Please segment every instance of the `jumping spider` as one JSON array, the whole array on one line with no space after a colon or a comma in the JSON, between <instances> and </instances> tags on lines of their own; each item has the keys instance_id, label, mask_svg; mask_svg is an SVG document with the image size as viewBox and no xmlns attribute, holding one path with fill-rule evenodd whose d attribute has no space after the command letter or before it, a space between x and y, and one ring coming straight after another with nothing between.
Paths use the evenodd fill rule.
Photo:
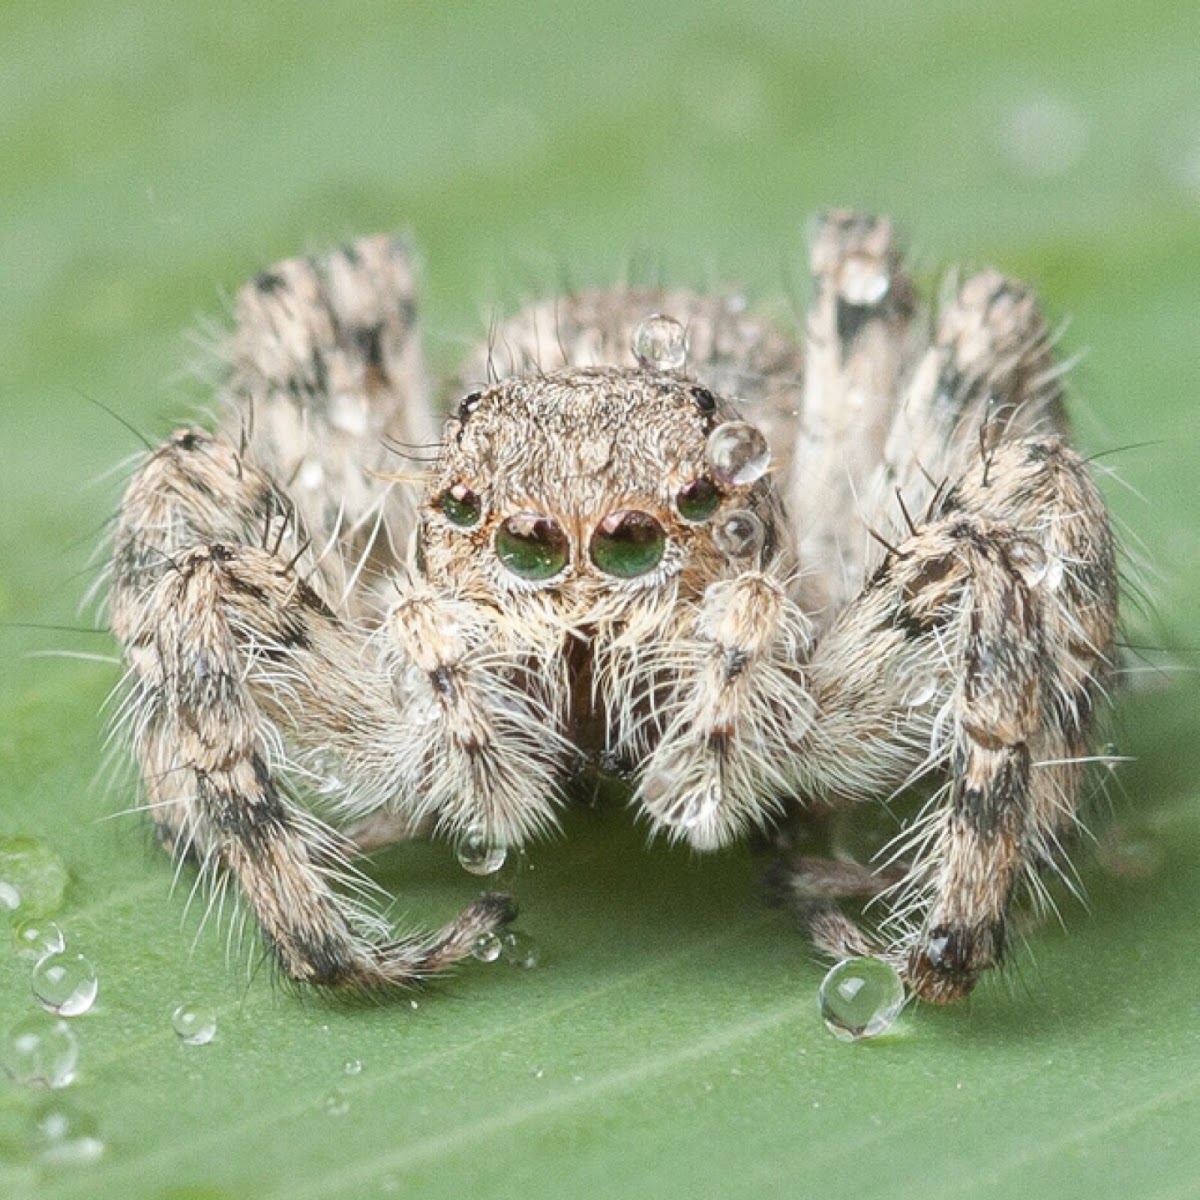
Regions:
<instances>
[{"instance_id":1,"label":"jumping spider","mask_svg":"<svg viewBox=\"0 0 1200 1200\"><path fill-rule=\"evenodd\" d=\"M1027 288L990 270L966 278L930 317L919 306L887 220L836 212L816 222L810 253L816 289L804 348L731 296L652 290L582 291L522 310L466 359L440 436L418 337L411 256L400 242L381 236L271 268L241 290L217 430L181 428L137 467L120 510L111 569L111 620L128 662L121 720L144 779L149 811L166 847L238 887L287 977L330 987L408 986L449 967L513 917L508 898L487 893L437 934L396 939L381 919L339 887L353 853L430 832L486 846L517 847L555 824L563 783L584 759L630 776L633 807L652 829L704 851L802 813L880 802L923 780L929 800L875 867L785 852L774 873L823 952L885 957L921 998L961 998L1004 953L1006 918L1016 895L1064 864L1060 841L1072 829L1095 716L1112 663L1117 600L1112 532L1101 499L1065 435L1060 378L1043 319ZM873 897L882 919L870 932L837 907L847 897ZM397 451L421 456L420 494L398 473Z\"/></svg>"}]
</instances>

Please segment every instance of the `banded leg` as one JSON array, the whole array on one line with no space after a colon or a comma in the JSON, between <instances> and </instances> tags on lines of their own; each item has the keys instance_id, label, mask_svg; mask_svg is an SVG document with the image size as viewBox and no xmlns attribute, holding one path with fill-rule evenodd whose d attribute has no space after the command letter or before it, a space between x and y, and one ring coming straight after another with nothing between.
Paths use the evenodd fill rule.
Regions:
<instances>
[{"instance_id":1,"label":"banded leg","mask_svg":"<svg viewBox=\"0 0 1200 1200\"><path fill-rule=\"evenodd\" d=\"M129 486L117 532L111 601L113 629L123 644L131 671L122 717L142 769L150 813L177 855L193 850L215 877L233 877L287 976L324 985L365 988L411 984L468 955L476 938L512 917L505 897L485 896L438 934L393 940L378 919L336 889L338 879L349 875L346 840L292 802L290 783L310 772L315 757L332 755L349 781L350 795L373 806L412 797L398 794L399 764L386 753L407 731L405 700L382 663L374 665L365 636L339 618L295 570L296 522L278 517L280 492L265 474L220 440L191 429L178 435L152 456Z\"/></svg>"},{"instance_id":2,"label":"banded leg","mask_svg":"<svg viewBox=\"0 0 1200 1200\"><path fill-rule=\"evenodd\" d=\"M891 957L898 958L914 988L925 998L944 1002L965 994L1004 953L1006 912L1022 883L1038 890L1037 871L1060 861L1060 839L1075 822L1081 767L1111 660L1117 606L1113 547L1103 507L1079 457L1057 438L1007 442L990 453L945 494L931 520L887 557L862 595L820 642L805 674L819 713L803 752L810 793L832 799L871 800L925 772L946 779L936 801L900 847L913 865L890 901L892 914L883 927ZM818 924L814 932L836 953L846 937Z\"/></svg>"},{"instance_id":3,"label":"banded leg","mask_svg":"<svg viewBox=\"0 0 1200 1200\"><path fill-rule=\"evenodd\" d=\"M287 489L305 527L316 542L316 560L329 597L357 602L356 586L365 571L369 581L404 558L416 517L410 489L389 487L388 479L410 470L412 458L421 463L439 438L417 327L415 272L407 246L393 237L363 238L322 256L286 260L259 274L238 293L236 330L228 352L230 370L223 389L227 408L223 421L231 442L241 443L242 452Z\"/></svg>"},{"instance_id":4,"label":"banded leg","mask_svg":"<svg viewBox=\"0 0 1200 1200\"><path fill-rule=\"evenodd\" d=\"M801 604L823 626L862 585L870 542L863 525L864 505L893 418L897 395L913 349L914 292L887 219L836 211L818 220L811 234L810 263L816 290L808 318L803 402L789 455L786 500L796 533L801 567Z\"/></svg>"},{"instance_id":5,"label":"banded leg","mask_svg":"<svg viewBox=\"0 0 1200 1200\"><path fill-rule=\"evenodd\" d=\"M643 661L647 680L671 679L668 689L655 708L663 730L645 761L635 799L657 827L701 850L724 845L749 827L762 826L777 809L778 799L793 790L797 772L780 749L800 742L814 714L799 681L797 666L807 656L810 626L778 581L764 572L748 571L709 587L688 628L670 642L661 665L650 655ZM631 679L626 686L638 691L639 680Z\"/></svg>"}]
</instances>

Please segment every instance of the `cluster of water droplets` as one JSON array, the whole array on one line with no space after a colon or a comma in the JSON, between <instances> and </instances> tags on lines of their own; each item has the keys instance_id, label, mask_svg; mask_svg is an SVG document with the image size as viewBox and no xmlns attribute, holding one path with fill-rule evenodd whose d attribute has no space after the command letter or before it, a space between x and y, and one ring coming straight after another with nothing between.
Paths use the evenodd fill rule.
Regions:
<instances>
[{"instance_id":1,"label":"cluster of water droplets","mask_svg":"<svg viewBox=\"0 0 1200 1200\"><path fill-rule=\"evenodd\" d=\"M509 929L499 932L486 932L479 935L474 944L472 951L473 957L482 962L489 963L503 961L516 968L528 970L536 968L540 961L540 950L535 941L523 932Z\"/></svg>"},{"instance_id":2,"label":"cluster of water droplets","mask_svg":"<svg viewBox=\"0 0 1200 1200\"><path fill-rule=\"evenodd\" d=\"M89 1011L99 990L95 967L82 955L68 949L67 937L52 917L62 906L69 880L65 863L44 842L29 836L0 837L0 916L7 915L11 925L11 944L15 958L28 966L32 999L41 1007L9 1028L0 1044L0 1069L15 1084L26 1089L41 1089L54 1093L29 1111L22 1136L13 1142L16 1151L47 1167L92 1163L104 1153L104 1147L94 1117L58 1094L77 1080L81 1045L70 1020Z\"/></svg>"},{"instance_id":3,"label":"cluster of water droplets","mask_svg":"<svg viewBox=\"0 0 1200 1200\"><path fill-rule=\"evenodd\" d=\"M897 971L888 963L874 957L856 957L843 960L830 969L819 987L818 1002L821 1016L828 1030L841 1041L854 1041L876 1037L891 1028L903 1009L906 998L904 986Z\"/></svg>"}]
</instances>

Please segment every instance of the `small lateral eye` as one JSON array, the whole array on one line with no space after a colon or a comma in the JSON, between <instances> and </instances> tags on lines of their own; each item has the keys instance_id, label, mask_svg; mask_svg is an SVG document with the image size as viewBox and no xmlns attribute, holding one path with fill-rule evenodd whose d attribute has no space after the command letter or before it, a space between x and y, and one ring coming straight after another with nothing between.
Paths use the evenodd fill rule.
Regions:
<instances>
[{"instance_id":1,"label":"small lateral eye","mask_svg":"<svg viewBox=\"0 0 1200 1200\"><path fill-rule=\"evenodd\" d=\"M658 520L649 514L638 510L620 510L610 514L598 523L590 541L590 556L596 567L606 574L621 578L632 578L648 573L662 560L666 542L666 534Z\"/></svg>"},{"instance_id":2,"label":"small lateral eye","mask_svg":"<svg viewBox=\"0 0 1200 1200\"><path fill-rule=\"evenodd\" d=\"M562 528L551 518L535 513L520 513L506 519L496 530L494 545L497 556L506 568L521 578L533 581L542 581L558 575L566 566L570 556L568 539Z\"/></svg>"},{"instance_id":3,"label":"small lateral eye","mask_svg":"<svg viewBox=\"0 0 1200 1200\"><path fill-rule=\"evenodd\" d=\"M460 527L470 527L476 525L480 520L482 509L480 497L464 484L458 483L442 492L435 503L448 520Z\"/></svg>"},{"instance_id":4,"label":"small lateral eye","mask_svg":"<svg viewBox=\"0 0 1200 1200\"><path fill-rule=\"evenodd\" d=\"M684 485L676 495L676 507L681 517L690 522L698 523L706 521L711 518L721 504L723 494L711 478L702 476Z\"/></svg>"}]
</instances>

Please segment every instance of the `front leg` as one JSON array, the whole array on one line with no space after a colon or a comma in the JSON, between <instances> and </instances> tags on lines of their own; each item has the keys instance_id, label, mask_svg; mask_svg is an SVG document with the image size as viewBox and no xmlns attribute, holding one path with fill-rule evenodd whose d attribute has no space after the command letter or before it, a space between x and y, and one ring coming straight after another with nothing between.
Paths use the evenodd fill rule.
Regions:
<instances>
[{"instance_id":1,"label":"front leg","mask_svg":"<svg viewBox=\"0 0 1200 1200\"><path fill-rule=\"evenodd\" d=\"M778 799L793 789L797 775L785 749L802 741L813 715L798 667L808 653L809 624L798 608L788 599L780 580L754 569L709 586L687 629L663 642L659 656L648 655L643 663L647 679L655 680L660 670L674 678L662 707L662 735L644 763L635 799L657 827L701 850L726 844L748 827L763 825L778 808Z\"/></svg>"}]
</instances>

